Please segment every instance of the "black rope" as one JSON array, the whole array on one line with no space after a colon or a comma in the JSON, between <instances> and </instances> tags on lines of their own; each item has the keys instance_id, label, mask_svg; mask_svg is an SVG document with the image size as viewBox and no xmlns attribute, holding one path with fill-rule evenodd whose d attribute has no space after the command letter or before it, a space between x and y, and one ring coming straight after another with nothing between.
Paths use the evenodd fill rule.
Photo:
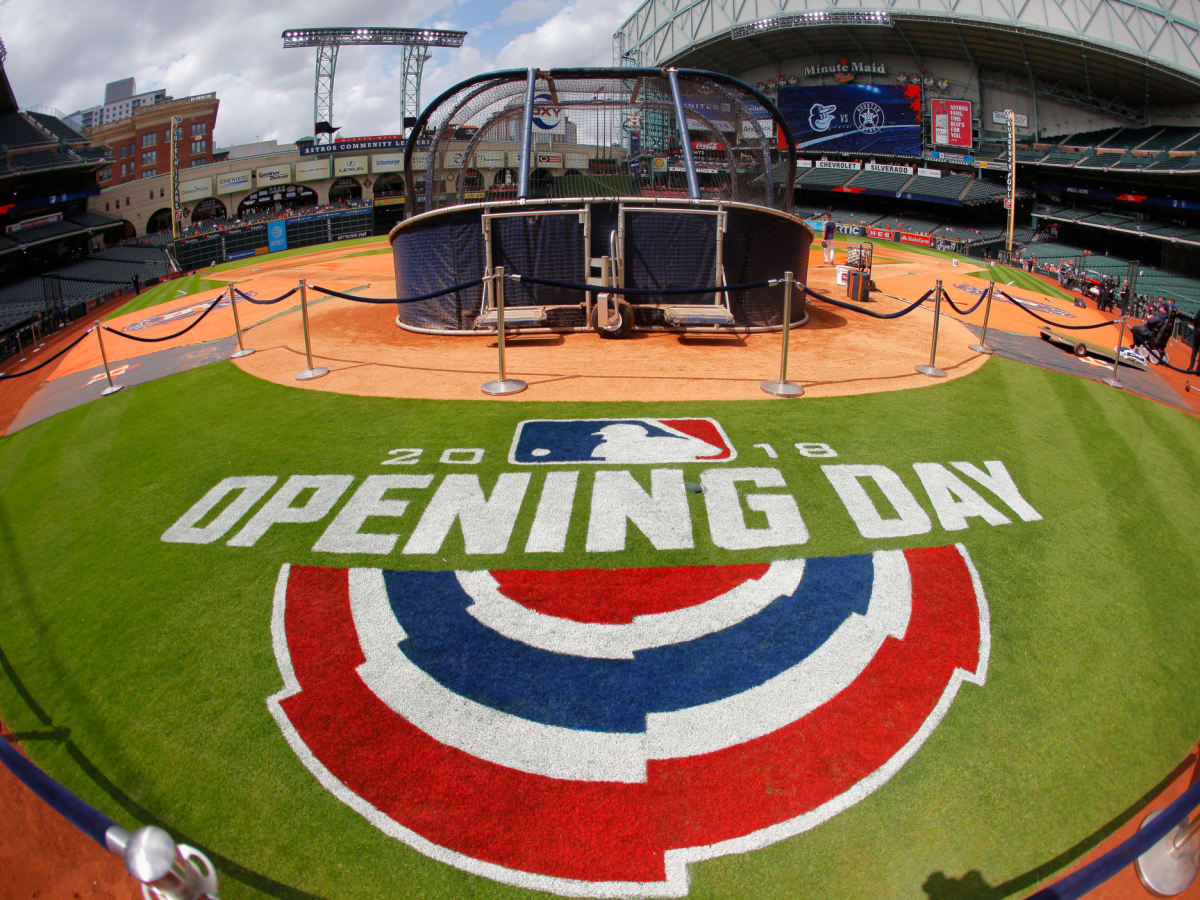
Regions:
<instances>
[{"instance_id":1,"label":"black rope","mask_svg":"<svg viewBox=\"0 0 1200 900\"><path fill-rule=\"evenodd\" d=\"M997 291L1000 295L1033 317L1046 324L1062 330L1087 330L1105 327L1111 325L1118 324L1116 320L1104 322L1093 325L1075 325L1075 326L1063 324L1050 320L1040 315L1029 309L1006 293L1002 291Z\"/></svg>"},{"instance_id":2,"label":"black rope","mask_svg":"<svg viewBox=\"0 0 1200 900\"><path fill-rule=\"evenodd\" d=\"M960 308L951 297L947 291L943 287L943 296L954 311L960 315L969 315L975 311L983 302L987 297L987 290L982 294L973 306L967 309Z\"/></svg>"},{"instance_id":3,"label":"black rope","mask_svg":"<svg viewBox=\"0 0 1200 900\"><path fill-rule=\"evenodd\" d=\"M649 295L682 295L720 292L720 293L774 286L782 280L768 280L732 285L719 285L696 288L624 288L606 285L580 284L525 275L514 275L506 276L517 282L528 282L534 284L599 293L640 296Z\"/></svg>"},{"instance_id":4,"label":"black rope","mask_svg":"<svg viewBox=\"0 0 1200 900\"><path fill-rule=\"evenodd\" d=\"M167 341L185 334L201 322L224 298L223 294L216 297L213 301L196 320L181 330L173 334L159 337L142 337L134 335L106 326L100 326L105 330L118 336L144 343L160 342Z\"/></svg>"},{"instance_id":5,"label":"black rope","mask_svg":"<svg viewBox=\"0 0 1200 900\"><path fill-rule=\"evenodd\" d=\"M340 292L314 285L310 286L311 290L335 297L360 302L382 304L396 303L401 304L412 303L431 299L477 286L488 280L487 278L480 278L422 295L405 298L378 298L366 297Z\"/></svg>"},{"instance_id":6,"label":"black rope","mask_svg":"<svg viewBox=\"0 0 1200 900\"><path fill-rule=\"evenodd\" d=\"M81 342L93 330L89 328L67 346L53 355L45 359L37 365L24 371L4 374L0 372L0 380L16 378L31 374L46 366L61 356Z\"/></svg>"},{"instance_id":7,"label":"black rope","mask_svg":"<svg viewBox=\"0 0 1200 900\"><path fill-rule=\"evenodd\" d=\"M910 313L934 294L933 289L929 290L920 298L905 308L897 312L884 314L821 294L809 287L807 295L844 309L861 313L874 318L883 319L892 319L899 318Z\"/></svg>"},{"instance_id":8,"label":"black rope","mask_svg":"<svg viewBox=\"0 0 1200 900\"><path fill-rule=\"evenodd\" d=\"M279 302L289 297L298 291L300 287L293 288L276 298L269 300L262 300L256 299L246 294L239 289L233 288L234 292L242 299L253 304L262 305L271 305Z\"/></svg>"}]
</instances>

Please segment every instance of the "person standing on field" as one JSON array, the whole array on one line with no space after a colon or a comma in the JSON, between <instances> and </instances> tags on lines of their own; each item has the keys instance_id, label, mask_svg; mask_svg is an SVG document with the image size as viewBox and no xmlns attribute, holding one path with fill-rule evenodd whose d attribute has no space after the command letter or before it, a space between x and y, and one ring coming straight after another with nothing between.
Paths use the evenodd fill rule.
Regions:
<instances>
[{"instance_id":1,"label":"person standing on field","mask_svg":"<svg viewBox=\"0 0 1200 900\"><path fill-rule=\"evenodd\" d=\"M824 252L824 261L826 265L830 265L834 264L834 242L836 231L836 225L832 220L831 213L827 212L823 223L822 247Z\"/></svg>"}]
</instances>

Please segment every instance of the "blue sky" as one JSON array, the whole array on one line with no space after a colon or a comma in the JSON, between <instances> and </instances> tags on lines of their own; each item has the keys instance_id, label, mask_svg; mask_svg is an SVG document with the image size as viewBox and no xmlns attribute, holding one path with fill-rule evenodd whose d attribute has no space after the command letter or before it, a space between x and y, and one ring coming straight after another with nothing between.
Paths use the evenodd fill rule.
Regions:
<instances>
[{"instance_id":1,"label":"blue sky","mask_svg":"<svg viewBox=\"0 0 1200 900\"><path fill-rule=\"evenodd\" d=\"M262 0L256 3L216 0L155 4L117 0L0 0L0 33L7 50L5 69L21 106L50 106L65 114L103 102L104 83L133 75L139 91L163 88L175 98L216 91L221 103L214 137L218 147L269 139L287 143L312 132L315 50L282 48L281 32L288 28L333 26L432 27L468 31L464 46L459 50L437 49L426 64L422 86L422 103L469 75L501 68L612 65L612 34L639 5L638 0L500 0L359 0L348 4L323 0ZM340 50L334 85L334 118L344 136L395 133L400 125L400 53L385 47L350 47Z\"/></svg>"}]
</instances>

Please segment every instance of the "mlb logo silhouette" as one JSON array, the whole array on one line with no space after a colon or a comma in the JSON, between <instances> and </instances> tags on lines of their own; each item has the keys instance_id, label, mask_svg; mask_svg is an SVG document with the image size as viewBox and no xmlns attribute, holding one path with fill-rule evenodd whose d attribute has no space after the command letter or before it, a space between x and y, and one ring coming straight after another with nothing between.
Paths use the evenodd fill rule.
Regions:
<instances>
[{"instance_id":1,"label":"mlb logo silhouette","mask_svg":"<svg viewBox=\"0 0 1200 900\"><path fill-rule=\"evenodd\" d=\"M629 418L611 419L528 420L518 424L509 458L510 462L520 464L577 463L619 463L628 464L651 463L681 463L705 461L727 461L736 458L736 452L718 422L708 418Z\"/></svg>"},{"instance_id":2,"label":"mlb logo silhouette","mask_svg":"<svg viewBox=\"0 0 1200 900\"><path fill-rule=\"evenodd\" d=\"M289 744L323 786L381 830L434 859L507 884L570 895L684 896L689 862L758 849L817 826L880 788L912 757L945 716L963 680L983 685L990 647L987 607L966 547L959 545L766 563L613 570L394 571L283 566L276 589L271 635L284 687L267 704Z\"/></svg>"}]
</instances>

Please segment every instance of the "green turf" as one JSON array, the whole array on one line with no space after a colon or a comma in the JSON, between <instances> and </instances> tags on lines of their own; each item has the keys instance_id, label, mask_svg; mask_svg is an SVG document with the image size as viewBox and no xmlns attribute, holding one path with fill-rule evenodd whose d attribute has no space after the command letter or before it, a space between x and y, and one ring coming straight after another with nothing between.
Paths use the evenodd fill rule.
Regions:
<instances>
[{"instance_id":1,"label":"green turf","mask_svg":"<svg viewBox=\"0 0 1200 900\"><path fill-rule=\"evenodd\" d=\"M163 303L173 301L182 297L214 289L224 288L227 282L210 280L196 274L192 274L158 284L144 291L116 310L104 317L107 320Z\"/></svg>"},{"instance_id":2,"label":"green turf","mask_svg":"<svg viewBox=\"0 0 1200 900\"><path fill-rule=\"evenodd\" d=\"M128 827L154 821L211 856L221 874L221 897L378 897L508 897L523 893L434 862L381 833L320 786L287 746L264 701L281 687L270 634L272 593L280 563L438 569L505 567L553 568L726 563L964 542L977 566L991 613L991 658L985 686L964 684L945 719L913 759L874 794L819 827L759 851L700 863L692 868L692 897L1021 897L1088 851L1183 757L1200 732L1200 709L1191 696L1200 643L1195 536L1200 525L1200 419L1091 382L994 358L973 375L923 389L845 398L786 401L584 404L391 400L310 392L258 381L225 362L173 376L61 414L0 441L0 718L51 775ZM536 470L506 556L470 556L456 527L437 556L352 556L315 553L311 547L328 523L276 526L252 548L162 543L161 533L220 479L232 475L478 473L487 492L504 471L515 425L524 418L622 416L715 416L740 452L736 465L777 467L796 498L812 537L804 546L761 551L720 551L705 528L704 497L691 494L695 550L656 551L634 528L624 554L585 552L586 510L575 514L564 554L522 554L543 472ZM887 465L921 498L912 463L1001 460L1044 520L946 531L938 524L919 538L867 541L860 536L819 469L828 462ZM444 449L483 447L483 461L470 467L438 462ZM392 448L423 448L417 466L381 468ZM837 459L803 458L793 445L827 442ZM406 530L415 520L368 519L366 531ZM581 502L589 500L591 472L580 476ZM695 482L703 465L687 465L684 477ZM646 484L646 466L629 467Z\"/></svg>"},{"instance_id":3,"label":"green turf","mask_svg":"<svg viewBox=\"0 0 1200 900\"><path fill-rule=\"evenodd\" d=\"M1005 286L1021 290L1026 290L1040 293L1063 300L1071 301L1075 298L1062 288L1039 277L1023 270L997 264L991 264L984 270L967 273L971 276L995 282L1002 290Z\"/></svg>"},{"instance_id":4,"label":"green turf","mask_svg":"<svg viewBox=\"0 0 1200 900\"><path fill-rule=\"evenodd\" d=\"M350 248L378 242L386 242L386 236L371 236L359 238L289 249L259 256L254 256L222 263L214 267L206 267L196 271L204 274L222 272L251 266L260 265L264 262L321 252L336 248Z\"/></svg>"}]
</instances>

